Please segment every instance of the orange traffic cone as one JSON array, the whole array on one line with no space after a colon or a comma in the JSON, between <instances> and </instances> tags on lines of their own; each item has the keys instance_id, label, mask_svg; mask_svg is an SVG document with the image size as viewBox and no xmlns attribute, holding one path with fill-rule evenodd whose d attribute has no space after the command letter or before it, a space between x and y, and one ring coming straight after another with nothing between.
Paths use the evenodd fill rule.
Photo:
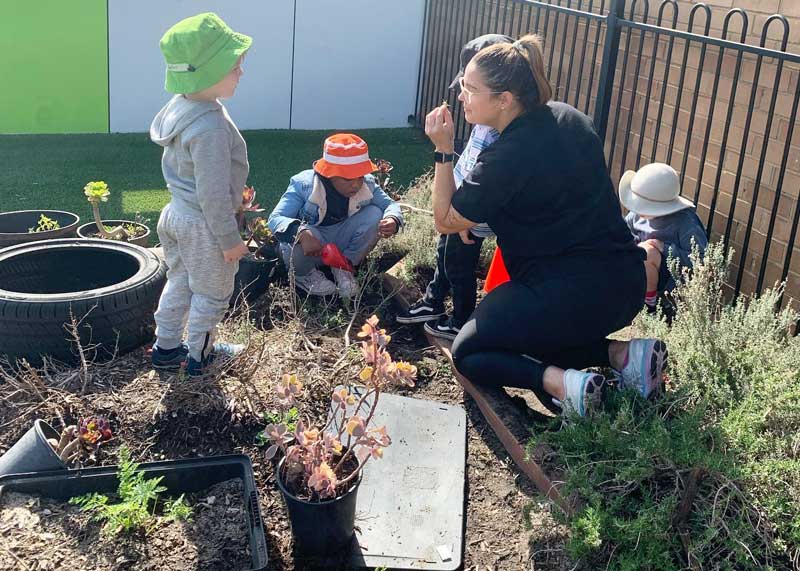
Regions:
<instances>
[{"instance_id":1,"label":"orange traffic cone","mask_svg":"<svg viewBox=\"0 0 800 571\"><path fill-rule=\"evenodd\" d=\"M484 283L484 292L488 293L489 292L496 287L510 280L510 277L505 266L501 251L499 247L496 247L490 267L488 271L486 279Z\"/></svg>"}]
</instances>

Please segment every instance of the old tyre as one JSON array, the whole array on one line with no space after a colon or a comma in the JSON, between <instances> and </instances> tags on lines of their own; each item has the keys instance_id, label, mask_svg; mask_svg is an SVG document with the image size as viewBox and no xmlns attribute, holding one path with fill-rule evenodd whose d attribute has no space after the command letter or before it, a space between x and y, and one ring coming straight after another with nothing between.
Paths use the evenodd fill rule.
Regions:
<instances>
[{"instance_id":1,"label":"old tyre","mask_svg":"<svg viewBox=\"0 0 800 571\"><path fill-rule=\"evenodd\" d=\"M78 361L76 344L70 340L69 325L73 318L80 322L78 327L82 346L90 349L87 357L101 359L129 351L152 339L154 325L153 314L166 279L166 265L152 252L134 244L96 239L61 239L38 243L20 244L0 251L0 353L13 361L23 358L34 364L41 364L41 355L48 355L59 361L73 363Z\"/></svg>"}]
</instances>

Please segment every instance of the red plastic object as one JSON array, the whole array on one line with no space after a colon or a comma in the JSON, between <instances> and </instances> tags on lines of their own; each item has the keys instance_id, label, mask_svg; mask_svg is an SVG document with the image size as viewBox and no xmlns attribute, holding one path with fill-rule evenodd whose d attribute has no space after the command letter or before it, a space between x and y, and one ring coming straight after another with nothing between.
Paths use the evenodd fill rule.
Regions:
<instances>
[{"instance_id":1,"label":"red plastic object","mask_svg":"<svg viewBox=\"0 0 800 571\"><path fill-rule=\"evenodd\" d=\"M344 256L337 246L333 243L328 243L323 246L321 253L321 258L323 263L331 267L339 268L351 272L355 271L349 260Z\"/></svg>"},{"instance_id":2,"label":"red plastic object","mask_svg":"<svg viewBox=\"0 0 800 571\"><path fill-rule=\"evenodd\" d=\"M488 293L489 292L496 287L506 282L510 281L510 277L505 266L501 251L499 247L496 247L484 285L484 292Z\"/></svg>"}]
</instances>

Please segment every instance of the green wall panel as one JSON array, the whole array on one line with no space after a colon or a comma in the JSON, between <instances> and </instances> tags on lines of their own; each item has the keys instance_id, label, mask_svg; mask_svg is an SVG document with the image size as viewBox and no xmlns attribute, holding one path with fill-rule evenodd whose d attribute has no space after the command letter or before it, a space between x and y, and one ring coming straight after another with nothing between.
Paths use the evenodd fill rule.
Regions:
<instances>
[{"instance_id":1,"label":"green wall panel","mask_svg":"<svg viewBox=\"0 0 800 571\"><path fill-rule=\"evenodd\" d=\"M108 131L107 0L2 0L2 16L0 20L0 83L0 133L71 133Z\"/></svg>"}]
</instances>

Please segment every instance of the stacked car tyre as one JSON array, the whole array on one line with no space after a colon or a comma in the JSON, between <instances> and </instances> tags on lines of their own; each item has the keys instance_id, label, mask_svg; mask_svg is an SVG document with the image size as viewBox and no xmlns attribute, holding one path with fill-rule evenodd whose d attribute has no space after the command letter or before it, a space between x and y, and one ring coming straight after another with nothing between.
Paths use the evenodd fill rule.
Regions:
<instances>
[{"instance_id":1,"label":"stacked car tyre","mask_svg":"<svg viewBox=\"0 0 800 571\"><path fill-rule=\"evenodd\" d=\"M79 360L77 345L70 330L72 323L76 323L82 345L90 359L104 360L116 354L123 354L151 340L154 332L153 313L166 280L166 267L163 261L150 250L131 244L105 240L61 239L18 245L0 250L0 356L5 356L12 364L23 358L34 364L41 364L43 355L71 365Z\"/></svg>"}]
</instances>

